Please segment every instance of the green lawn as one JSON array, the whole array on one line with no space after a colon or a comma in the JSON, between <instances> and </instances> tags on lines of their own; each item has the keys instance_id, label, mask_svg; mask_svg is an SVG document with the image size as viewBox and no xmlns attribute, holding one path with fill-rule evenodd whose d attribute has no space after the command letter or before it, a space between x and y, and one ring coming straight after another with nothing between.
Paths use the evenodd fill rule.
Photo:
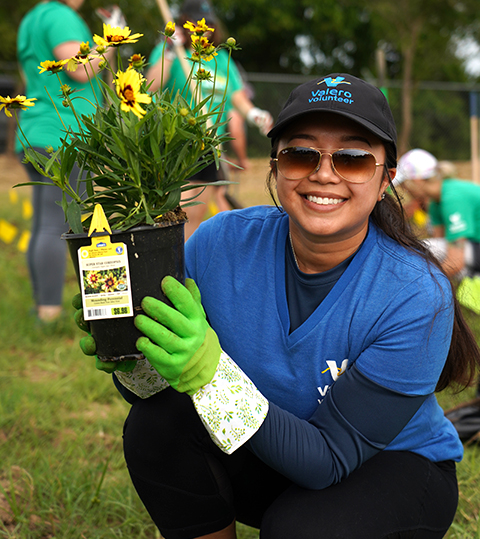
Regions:
<instances>
[{"instance_id":1,"label":"green lawn","mask_svg":"<svg viewBox=\"0 0 480 539\"><path fill-rule=\"evenodd\" d=\"M76 328L70 315L69 299L78 291L73 271L69 270L65 293L65 318L55 330L46 331L37 325L31 313L32 301L24 254L18 248L19 233L29 228L22 212L22 197L13 203L5 192L0 192L0 228L2 219L17 227L18 233L10 245L0 241L0 341L4 348L0 360L0 538L31 539L56 538L60 539L155 538L159 535L134 491L124 464L121 442L122 425L129 408L115 390L108 375L96 371L92 360L83 356L77 343L82 332ZM448 538L480 538L477 522L480 505L480 450L475 446L466 448L465 460L459 465L460 505ZM441 404L447 408L472 396L471 391L458 396L440 394ZM258 531L239 525L239 539L253 539L258 537ZM480 335L480 323L472 316L475 331Z\"/></svg>"}]
</instances>

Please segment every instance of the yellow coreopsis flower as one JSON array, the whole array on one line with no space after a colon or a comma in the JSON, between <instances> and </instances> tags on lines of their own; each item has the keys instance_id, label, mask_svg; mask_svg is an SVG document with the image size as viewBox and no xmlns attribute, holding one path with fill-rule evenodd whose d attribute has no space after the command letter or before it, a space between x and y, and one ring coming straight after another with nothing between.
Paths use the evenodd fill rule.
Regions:
<instances>
[{"instance_id":1,"label":"yellow coreopsis flower","mask_svg":"<svg viewBox=\"0 0 480 539\"><path fill-rule=\"evenodd\" d=\"M202 68L199 68L194 76L195 80L204 81L213 81L213 76L211 72L206 70Z\"/></svg>"},{"instance_id":2,"label":"yellow coreopsis flower","mask_svg":"<svg viewBox=\"0 0 480 539\"><path fill-rule=\"evenodd\" d=\"M166 24L164 34L168 37L172 37L175 32L175 23L170 21Z\"/></svg>"},{"instance_id":3,"label":"yellow coreopsis flower","mask_svg":"<svg viewBox=\"0 0 480 539\"><path fill-rule=\"evenodd\" d=\"M85 65L89 62L89 58L87 57L75 56L74 57L67 59L66 68L67 70L71 72L75 72L77 69L79 65Z\"/></svg>"},{"instance_id":4,"label":"yellow coreopsis flower","mask_svg":"<svg viewBox=\"0 0 480 539\"><path fill-rule=\"evenodd\" d=\"M80 46L79 53L76 55L82 57L87 57L90 53L90 45L88 41L86 42L82 42Z\"/></svg>"},{"instance_id":5,"label":"yellow coreopsis flower","mask_svg":"<svg viewBox=\"0 0 480 539\"><path fill-rule=\"evenodd\" d=\"M197 21L197 25L193 24L192 22L188 21L184 24L184 28L188 30L193 34L200 36L209 31L212 32L214 31L214 28L209 28L206 24L205 18L201 19L203 20Z\"/></svg>"},{"instance_id":6,"label":"yellow coreopsis flower","mask_svg":"<svg viewBox=\"0 0 480 539\"><path fill-rule=\"evenodd\" d=\"M128 26L123 28L119 27L113 27L107 24L103 24L103 37L97 35L93 35L93 39L96 44L101 47L116 46L124 44L132 44L137 42L139 38L144 35L139 33L131 35L131 31Z\"/></svg>"},{"instance_id":7,"label":"yellow coreopsis flower","mask_svg":"<svg viewBox=\"0 0 480 539\"><path fill-rule=\"evenodd\" d=\"M36 98L27 98L21 95L17 95L15 98L5 97L0 96L0 112L3 108L7 117L12 117L12 112L11 114L10 109L16 109L25 110L29 107L34 106L34 102Z\"/></svg>"},{"instance_id":8,"label":"yellow coreopsis flower","mask_svg":"<svg viewBox=\"0 0 480 539\"><path fill-rule=\"evenodd\" d=\"M146 61L145 57L140 54L136 53L129 58L129 66L134 68L137 69L142 69L145 65Z\"/></svg>"},{"instance_id":9,"label":"yellow coreopsis flower","mask_svg":"<svg viewBox=\"0 0 480 539\"><path fill-rule=\"evenodd\" d=\"M116 80L116 91L121 100L121 109L126 112L130 111L134 113L137 117L141 118L146 112L140 105L140 103L147 104L151 102L152 98L147 94L140 93L140 89L143 78L141 74L129 67L126 72L118 72Z\"/></svg>"},{"instance_id":10,"label":"yellow coreopsis flower","mask_svg":"<svg viewBox=\"0 0 480 539\"><path fill-rule=\"evenodd\" d=\"M63 60L53 61L44 61L39 64L41 65L37 68L40 69L39 74L46 72L52 73L56 73L63 70L64 65L68 62L68 59Z\"/></svg>"},{"instance_id":11,"label":"yellow coreopsis flower","mask_svg":"<svg viewBox=\"0 0 480 539\"><path fill-rule=\"evenodd\" d=\"M193 51L192 55L192 59L196 60L200 59L206 61L210 61L213 57L217 55L216 49L214 45L208 41L206 37L202 36L192 35L191 38Z\"/></svg>"}]
</instances>

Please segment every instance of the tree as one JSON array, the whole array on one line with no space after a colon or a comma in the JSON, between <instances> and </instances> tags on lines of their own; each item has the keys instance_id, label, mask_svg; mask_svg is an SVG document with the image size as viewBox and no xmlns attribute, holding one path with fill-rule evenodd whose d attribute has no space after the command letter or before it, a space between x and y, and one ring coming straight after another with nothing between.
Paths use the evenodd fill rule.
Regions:
<instances>
[{"instance_id":1,"label":"tree","mask_svg":"<svg viewBox=\"0 0 480 539\"><path fill-rule=\"evenodd\" d=\"M372 17L374 30L377 36L382 36L384 41L399 53L400 77L402 81L402 103L401 128L398 146L400 155L408 150L412 127L412 95L415 80L466 80L466 75L461 66L461 61L452 53L451 38L456 32L466 31L477 14L475 3L468 0L461 2L451 0L442 2L440 10L438 0L398 0L394 2L383 0L370 0L369 7ZM453 71L456 78L450 78Z\"/></svg>"}]
</instances>

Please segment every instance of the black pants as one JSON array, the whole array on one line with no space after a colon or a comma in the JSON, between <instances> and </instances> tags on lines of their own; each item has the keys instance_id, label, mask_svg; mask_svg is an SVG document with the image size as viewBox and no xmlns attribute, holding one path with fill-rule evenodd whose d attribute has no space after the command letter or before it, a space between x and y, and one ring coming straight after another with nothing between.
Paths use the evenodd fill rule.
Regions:
<instances>
[{"instance_id":1,"label":"black pants","mask_svg":"<svg viewBox=\"0 0 480 539\"><path fill-rule=\"evenodd\" d=\"M339 484L317 491L300 488L264 464L244 446L229 456L220 451L210 439L189 398L169 388L148 399L135 401L125 424L124 437L125 458L135 487L150 515L166 539L190 539L223 529L235 519L243 523L260 529L261 539L408 539L430 539L443 537L451 524L456 510L458 494L454 462L448 461L436 464L414 453L383 451L368 461Z\"/></svg>"}]
</instances>

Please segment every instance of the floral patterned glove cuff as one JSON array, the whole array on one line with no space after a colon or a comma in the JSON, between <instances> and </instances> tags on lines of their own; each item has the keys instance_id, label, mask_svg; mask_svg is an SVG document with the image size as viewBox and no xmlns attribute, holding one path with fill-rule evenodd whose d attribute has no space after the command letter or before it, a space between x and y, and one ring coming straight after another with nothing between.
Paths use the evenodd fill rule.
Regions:
<instances>
[{"instance_id":1,"label":"floral patterned glove cuff","mask_svg":"<svg viewBox=\"0 0 480 539\"><path fill-rule=\"evenodd\" d=\"M247 376L223 350L216 371L212 380L191 396L198 414L214 442L225 453L230 454L247 442L261 426L267 414L269 406L268 400L263 396Z\"/></svg>"},{"instance_id":2,"label":"floral patterned glove cuff","mask_svg":"<svg viewBox=\"0 0 480 539\"><path fill-rule=\"evenodd\" d=\"M161 391L169 386L168 382L154 369L147 359L139 359L133 371L127 373L115 371L115 375L122 385L131 391L139 397L145 399Z\"/></svg>"}]
</instances>

